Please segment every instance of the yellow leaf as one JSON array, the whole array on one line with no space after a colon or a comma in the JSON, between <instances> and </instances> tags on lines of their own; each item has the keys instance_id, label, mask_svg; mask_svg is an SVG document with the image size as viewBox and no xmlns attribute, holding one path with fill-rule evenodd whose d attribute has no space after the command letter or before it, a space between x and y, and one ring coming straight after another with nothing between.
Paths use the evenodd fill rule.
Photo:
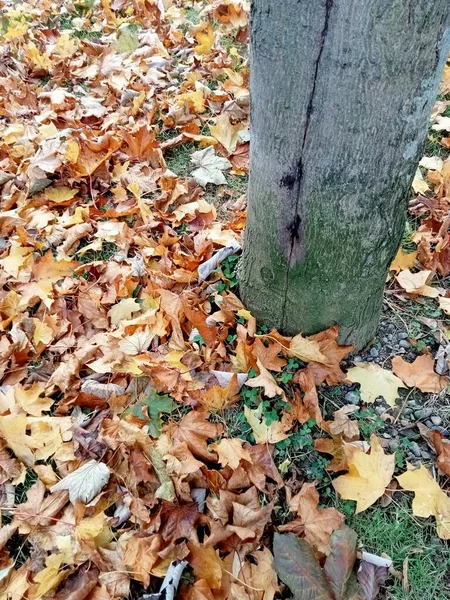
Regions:
<instances>
[{"instance_id":1,"label":"yellow leaf","mask_svg":"<svg viewBox=\"0 0 450 600\"><path fill-rule=\"evenodd\" d=\"M70 33L65 32L60 35L54 48L53 52L62 58L66 58L70 57L75 53L78 48L80 44L79 39L72 37Z\"/></svg>"},{"instance_id":2,"label":"yellow leaf","mask_svg":"<svg viewBox=\"0 0 450 600\"><path fill-rule=\"evenodd\" d=\"M390 271L394 271L398 273L399 272L405 269L410 269L414 267L417 255L417 252L412 252L407 254L403 252L402 248L399 248L395 258L390 267Z\"/></svg>"},{"instance_id":3,"label":"yellow leaf","mask_svg":"<svg viewBox=\"0 0 450 600\"><path fill-rule=\"evenodd\" d=\"M33 317L32 320L35 328L33 334L33 342L36 346L40 343L47 345L51 342L54 336L53 330L47 324L43 322L39 319Z\"/></svg>"},{"instance_id":4,"label":"yellow leaf","mask_svg":"<svg viewBox=\"0 0 450 600\"><path fill-rule=\"evenodd\" d=\"M76 163L78 160L79 155L80 151L80 147L78 143L75 139L72 139L68 141L65 152L65 156L66 160L70 163Z\"/></svg>"},{"instance_id":5,"label":"yellow leaf","mask_svg":"<svg viewBox=\"0 0 450 600\"><path fill-rule=\"evenodd\" d=\"M29 43L25 48L25 55L33 62L35 66L40 67L38 68L47 70L51 67L52 63L48 56L44 54L41 54L35 44Z\"/></svg>"},{"instance_id":6,"label":"yellow leaf","mask_svg":"<svg viewBox=\"0 0 450 600\"><path fill-rule=\"evenodd\" d=\"M195 53L199 55L206 55L210 54L212 47L214 43L214 31L210 25L208 25L207 29L202 32L197 32L195 35L198 45L194 47Z\"/></svg>"},{"instance_id":7,"label":"yellow leaf","mask_svg":"<svg viewBox=\"0 0 450 600\"><path fill-rule=\"evenodd\" d=\"M289 352L296 357L305 362L311 362L326 363L327 359L321 352L318 342L305 338L300 333L291 340Z\"/></svg>"},{"instance_id":8,"label":"yellow leaf","mask_svg":"<svg viewBox=\"0 0 450 600\"><path fill-rule=\"evenodd\" d=\"M15 245L10 247L9 255L5 258L1 259L0 263L6 273L14 278L18 277L20 269L27 266L31 265L32 259L31 255L33 248L18 246Z\"/></svg>"},{"instance_id":9,"label":"yellow leaf","mask_svg":"<svg viewBox=\"0 0 450 600\"><path fill-rule=\"evenodd\" d=\"M67 576L68 572L61 569L62 563L62 559L61 555L49 555L46 560L46 567L34 576L34 581L39 584L37 588L31 596L32 600L38 600L50 591L56 588L63 579Z\"/></svg>"},{"instance_id":10,"label":"yellow leaf","mask_svg":"<svg viewBox=\"0 0 450 600\"><path fill-rule=\"evenodd\" d=\"M205 103L204 96L202 90L195 90L197 91L188 92L180 94L176 97L176 102L179 106L183 106L186 102L187 103L190 111L197 113L203 113L205 110Z\"/></svg>"},{"instance_id":11,"label":"yellow leaf","mask_svg":"<svg viewBox=\"0 0 450 600\"><path fill-rule=\"evenodd\" d=\"M357 502L355 514L365 510L384 494L386 488L389 484L393 475L395 467L395 455L385 455L378 439L375 435L371 435L371 449L370 454L365 454L361 449L353 447L348 451L349 455L347 457L349 468L349 473L341 476L333 481L333 486L343 499L354 500Z\"/></svg>"},{"instance_id":12,"label":"yellow leaf","mask_svg":"<svg viewBox=\"0 0 450 600\"><path fill-rule=\"evenodd\" d=\"M430 189L426 181L424 180L422 175L420 169L417 169L412 185L414 192L424 194Z\"/></svg>"},{"instance_id":13,"label":"yellow leaf","mask_svg":"<svg viewBox=\"0 0 450 600\"><path fill-rule=\"evenodd\" d=\"M396 477L401 487L408 491L414 492L415 496L412 505L412 511L414 516L425 518L434 516L436 520L438 536L442 539L450 540L450 498L440 487L426 468L422 464L419 469L415 469L408 464L408 471Z\"/></svg>"},{"instance_id":14,"label":"yellow leaf","mask_svg":"<svg viewBox=\"0 0 450 600\"><path fill-rule=\"evenodd\" d=\"M3 34L3 38L7 40L11 40L17 37L22 36L27 33L29 26L26 21L12 21L9 25L7 31Z\"/></svg>"},{"instance_id":15,"label":"yellow leaf","mask_svg":"<svg viewBox=\"0 0 450 600\"><path fill-rule=\"evenodd\" d=\"M111 308L107 313L111 320L111 325L117 325L123 320L131 319L132 313L141 310L141 305L133 298L127 298L122 300Z\"/></svg>"},{"instance_id":16,"label":"yellow leaf","mask_svg":"<svg viewBox=\"0 0 450 600\"><path fill-rule=\"evenodd\" d=\"M14 386L14 396L17 403L26 413L33 416L40 417L43 411L48 411L52 406L54 401L50 398L46 397L40 397L43 395L45 388L45 384L40 382L34 382L30 388L26 389L19 383Z\"/></svg>"},{"instance_id":17,"label":"yellow leaf","mask_svg":"<svg viewBox=\"0 0 450 600\"><path fill-rule=\"evenodd\" d=\"M211 444L209 447L216 451L219 457L219 461L223 467L229 465L232 469L236 469L239 465L241 459L251 463L253 462L249 452L242 447L243 441L237 438L232 439L224 438L219 442Z\"/></svg>"},{"instance_id":18,"label":"yellow leaf","mask_svg":"<svg viewBox=\"0 0 450 600\"><path fill-rule=\"evenodd\" d=\"M253 410L246 406L244 406L244 411L245 417L250 426L251 427L257 444L269 443L272 444L276 443L289 437L283 430L285 425L279 421L273 421L269 426L266 424L264 415L262 415L262 403L257 409Z\"/></svg>"},{"instance_id":19,"label":"yellow leaf","mask_svg":"<svg viewBox=\"0 0 450 600\"><path fill-rule=\"evenodd\" d=\"M14 453L18 459L28 466L32 466L35 462L35 458L30 448L35 446L32 438L26 432L28 421L27 417L23 414L13 415L0 416L0 436L5 440L7 445Z\"/></svg>"},{"instance_id":20,"label":"yellow leaf","mask_svg":"<svg viewBox=\"0 0 450 600\"><path fill-rule=\"evenodd\" d=\"M66 187L50 187L45 189L45 196L53 202L58 203L62 203L72 199L77 195L78 191L79 190Z\"/></svg>"},{"instance_id":21,"label":"yellow leaf","mask_svg":"<svg viewBox=\"0 0 450 600\"><path fill-rule=\"evenodd\" d=\"M398 397L398 389L405 387L401 379L397 377L390 371L384 369L378 365L373 363L362 363L350 369L347 374L347 379L354 383L359 383L361 387L361 397L364 402L372 403L381 395L389 406L394 407L395 401Z\"/></svg>"},{"instance_id":22,"label":"yellow leaf","mask_svg":"<svg viewBox=\"0 0 450 600\"><path fill-rule=\"evenodd\" d=\"M59 418L54 417L46 418L38 419L29 419L30 429L30 436L33 441L33 445L35 448L35 456L37 460L46 460L58 451L62 445L63 442L59 425Z\"/></svg>"},{"instance_id":23,"label":"yellow leaf","mask_svg":"<svg viewBox=\"0 0 450 600\"><path fill-rule=\"evenodd\" d=\"M237 144L239 131L243 129L243 124L231 125L229 117L225 113L216 118L216 124L210 126L211 135L231 153L235 151Z\"/></svg>"},{"instance_id":24,"label":"yellow leaf","mask_svg":"<svg viewBox=\"0 0 450 600\"><path fill-rule=\"evenodd\" d=\"M76 536L79 541L93 541L97 547L103 546L109 543L112 538L112 533L110 529L107 525L107 518L104 512L101 512L93 517L84 518L76 528Z\"/></svg>"}]
</instances>

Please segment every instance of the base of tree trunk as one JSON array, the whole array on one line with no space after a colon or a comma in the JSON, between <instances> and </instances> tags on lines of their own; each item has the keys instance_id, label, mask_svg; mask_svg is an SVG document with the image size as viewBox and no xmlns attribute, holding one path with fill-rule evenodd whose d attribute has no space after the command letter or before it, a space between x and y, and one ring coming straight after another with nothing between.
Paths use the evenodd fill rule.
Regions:
<instances>
[{"instance_id":1,"label":"base of tree trunk","mask_svg":"<svg viewBox=\"0 0 450 600\"><path fill-rule=\"evenodd\" d=\"M450 11L446 0L288 0L253 0L251 23L251 144L248 218L240 270L240 293L249 310L262 322L287 334L314 333L336 324L341 328L340 341L361 348L368 344L376 332L387 271L401 240L410 188L423 145L442 70L450 48Z\"/></svg>"}]
</instances>

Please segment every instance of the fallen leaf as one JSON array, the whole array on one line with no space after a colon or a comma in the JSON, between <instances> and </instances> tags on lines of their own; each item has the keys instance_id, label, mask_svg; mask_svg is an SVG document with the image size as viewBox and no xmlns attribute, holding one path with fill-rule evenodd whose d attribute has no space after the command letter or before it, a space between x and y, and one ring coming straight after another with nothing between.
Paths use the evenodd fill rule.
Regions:
<instances>
[{"instance_id":1,"label":"fallen leaf","mask_svg":"<svg viewBox=\"0 0 450 600\"><path fill-rule=\"evenodd\" d=\"M405 269L396 276L397 281L406 292L413 295L421 295L429 297L438 297L439 293L438 291L427 284L433 272L429 270L423 270L413 274L409 269Z\"/></svg>"},{"instance_id":2,"label":"fallen leaf","mask_svg":"<svg viewBox=\"0 0 450 600\"><path fill-rule=\"evenodd\" d=\"M292 338L289 348L289 353L304 362L309 362L326 363L327 359L321 352L318 342L313 339L303 337L300 333Z\"/></svg>"},{"instance_id":3,"label":"fallen leaf","mask_svg":"<svg viewBox=\"0 0 450 600\"><path fill-rule=\"evenodd\" d=\"M193 455L207 462L214 460L214 454L208 451L207 446L207 440L216 438L224 431L221 425L212 423L208 421L209 413L198 411L192 411L187 414L177 423L170 423L167 431L171 438L173 444L185 442Z\"/></svg>"},{"instance_id":4,"label":"fallen leaf","mask_svg":"<svg viewBox=\"0 0 450 600\"><path fill-rule=\"evenodd\" d=\"M141 310L141 305L133 298L127 298L122 300L115 305L108 311L108 315L111 320L111 324L114 326L118 325L121 321L131 319L133 313Z\"/></svg>"},{"instance_id":5,"label":"fallen leaf","mask_svg":"<svg viewBox=\"0 0 450 600\"><path fill-rule=\"evenodd\" d=\"M257 444L266 443L273 444L289 437L289 435L285 433L285 427L281 421L274 421L269 425L266 424L264 415L262 413L262 403L257 409L253 410L245 405L244 410L245 417L253 432Z\"/></svg>"},{"instance_id":6,"label":"fallen leaf","mask_svg":"<svg viewBox=\"0 0 450 600\"><path fill-rule=\"evenodd\" d=\"M432 431L432 440L434 444L438 457L436 462L441 472L450 477L450 440L446 439L442 435L439 431Z\"/></svg>"},{"instance_id":7,"label":"fallen leaf","mask_svg":"<svg viewBox=\"0 0 450 600\"><path fill-rule=\"evenodd\" d=\"M389 572L388 568L381 566L377 566L366 561L363 560L358 571L357 577L361 592L363 596L363 600L376 600L379 596L380 589L385 583L389 576Z\"/></svg>"},{"instance_id":8,"label":"fallen leaf","mask_svg":"<svg viewBox=\"0 0 450 600\"><path fill-rule=\"evenodd\" d=\"M448 386L448 379L438 375L434 369L434 361L430 355L420 355L415 359L413 363L408 363L399 356L395 356L392 360L392 367L393 373L399 377L409 387L416 387L421 391L425 393L433 393L438 394Z\"/></svg>"},{"instance_id":9,"label":"fallen leaf","mask_svg":"<svg viewBox=\"0 0 450 600\"><path fill-rule=\"evenodd\" d=\"M275 533L274 538L274 565L279 577L289 588L294 595L294 600L334 600L328 583L323 571L320 566L315 557L311 547L305 540L297 538L294 534L281 534Z\"/></svg>"},{"instance_id":10,"label":"fallen leaf","mask_svg":"<svg viewBox=\"0 0 450 600\"><path fill-rule=\"evenodd\" d=\"M211 136L215 138L229 153L233 153L236 149L239 131L243 128L242 124L232 125L227 114L221 114L216 118L215 125L211 125L210 128Z\"/></svg>"},{"instance_id":11,"label":"fallen leaf","mask_svg":"<svg viewBox=\"0 0 450 600\"><path fill-rule=\"evenodd\" d=\"M227 182L225 177L222 171L230 169L232 167L231 163L227 159L217 156L213 147L210 146L202 150L197 151L192 154L191 159L192 164L197 167L192 173L192 175L199 184L204 187L209 183L216 185L225 185Z\"/></svg>"},{"instance_id":12,"label":"fallen leaf","mask_svg":"<svg viewBox=\"0 0 450 600\"><path fill-rule=\"evenodd\" d=\"M402 488L415 494L412 505L413 515L418 517L427 518L434 515L436 521L438 535L441 539L450 540L450 498L441 488L426 468L422 464L418 470L408 464L408 470L396 478Z\"/></svg>"},{"instance_id":13,"label":"fallen leaf","mask_svg":"<svg viewBox=\"0 0 450 600\"><path fill-rule=\"evenodd\" d=\"M264 395L270 398L273 398L278 395L284 397L284 391L279 387L274 378L271 374L262 364L258 359L257 361L257 365L260 372L259 376L249 379L245 383L246 386L254 388L261 387L264 389Z\"/></svg>"},{"instance_id":14,"label":"fallen leaf","mask_svg":"<svg viewBox=\"0 0 450 600\"><path fill-rule=\"evenodd\" d=\"M346 594L349 581L356 559L356 552L357 536L356 532L344 525L339 529L337 529L332 533L330 541L330 552L325 562L324 570L330 585L335 600L346 600L347 596Z\"/></svg>"},{"instance_id":15,"label":"fallen leaf","mask_svg":"<svg viewBox=\"0 0 450 600\"><path fill-rule=\"evenodd\" d=\"M86 504L94 498L109 481L110 474L110 470L104 463L100 463L94 460L91 460L68 475L50 488L51 492L66 490L69 492L69 497L72 504L76 504L77 499Z\"/></svg>"},{"instance_id":16,"label":"fallen leaf","mask_svg":"<svg viewBox=\"0 0 450 600\"><path fill-rule=\"evenodd\" d=\"M357 501L355 514L365 510L384 494L386 488L389 484L393 475L395 467L395 455L385 455L378 439L375 435L371 435L371 446L370 454L366 454L358 448L351 450L351 454L348 458L349 473L341 476L333 481L333 485L336 490L343 499L352 500Z\"/></svg>"},{"instance_id":17,"label":"fallen leaf","mask_svg":"<svg viewBox=\"0 0 450 600\"><path fill-rule=\"evenodd\" d=\"M393 408L395 405L395 401L399 396L398 389L405 387L401 379L395 376L392 372L385 369L374 363L362 363L350 369L347 374L347 379L353 383L359 383L361 387L361 397L364 402L373 403L378 397L382 396L387 404Z\"/></svg>"},{"instance_id":18,"label":"fallen leaf","mask_svg":"<svg viewBox=\"0 0 450 600\"><path fill-rule=\"evenodd\" d=\"M334 508L321 508L318 506L319 500L319 495L314 483L305 483L299 493L292 498L289 505L291 512L296 512L299 518L280 526L279 531L293 532L297 535L304 534L305 538L312 546L316 550L321 553L328 555L330 550L330 538L333 531L340 528L343 523L343 516L339 511Z\"/></svg>"},{"instance_id":19,"label":"fallen leaf","mask_svg":"<svg viewBox=\"0 0 450 600\"><path fill-rule=\"evenodd\" d=\"M319 438L314 441L314 448L319 452L331 455L333 459L331 463L327 465L326 470L334 472L349 470L348 459L351 455L352 449L359 449L366 454L370 447L365 441L346 442L341 435L332 435L332 439L324 438Z\"/></svg>"},{"instance_id":20,"label":"fallen leaf","mask_svg":"<svg viewBox=\"0 0 450 600\"><path fill-rule=\"evenodd\" d=\"M210 447L218 453L219 461L223 467L228 465L233 469L237 469L241 460L245 460L251 464L253 461L248 451L242 447L244 441L238 438L231 439L225 438L218 442L210 445Z\"/></svg>"},{"instance_id":21,"label":"fallen leaf","mask_svg":"<svg viewBox=\"0 0 450 600\"><path fill-rule=\"evenodd\" d=\"M417 252L404 253L402 248L400 247L393 261L390 266L390 271L394 271L397 273L403 270L414 268L417 256Z\"/></svg>"}]
</instances>

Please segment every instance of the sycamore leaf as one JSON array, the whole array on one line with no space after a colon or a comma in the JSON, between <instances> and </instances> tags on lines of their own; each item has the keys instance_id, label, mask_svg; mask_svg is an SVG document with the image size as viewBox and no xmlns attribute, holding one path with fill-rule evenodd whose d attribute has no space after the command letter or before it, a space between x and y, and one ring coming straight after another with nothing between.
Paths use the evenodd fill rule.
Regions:
<instances>
[{"instance_id":1,"label":"sycamore leaf","mask_svg":"<svg viewBox=\"0 0 450 600\"><path fill-rule=\"evenodd\" d=\"M195 34L195 37L198 43L199 44L193 48L196 54L201 56L210 54L212 47L214 43L214 30L209 23L207 27L204 31L200 31Z\"/></svg>"},{"instance_id":2,"label":"sycamore leaf","mask_svg":"<svg viewBox=\"0 0 450 600\"><path fill-rule=\"evenodd\" d=\"M425 393L433 393L438 394L447 387L448 382L445 378L438 375L434 369L434 361L430 355L420 355L415 359L413 363L408 363L399 356L394 357L392 361L392 369L394 374L401 378L404 383L409 387L416 387L421 391Z\"/></svg>"},{"instance_id":3,"label":"sycamore leaf","mask_svg":"<svg viewBox=\"0 0 450 600\"><path fill-rule=\"evenodd\" d=\"M334 472L349 470L348 459L351 455L352 449L359 449L366 454L370 447L365 441L346 442L341 435L332 435L332 439L319 438L314 441L314 447L318 452L331 455L333 459L331 463L327 465L326 470Z\"/></svg>"},{"instance_id":4,"label":"sycamore leaf","mask_svg":"<svg viewBox=\"0 0 450 600\"><path fill-rule=\"evenodd\" d=\"M239 131L243 128L243 124L231 125L228 114L222 114L217 117L215 125L210 126L211 135L222 144L229 153L233 153L236 149Z\"/></svg>"},{"instance_id":5,"label":"sycamore leaf","mask_svg":"<svg viewBox=\"0 0 450 600\"><path fill-rule=\"evenodd\" d=\"M415 494L412 506L413 515L422 518L427 518L433 515L436 520L438 537L445 540L450 540L450 497L442 490L437 482L422 464L418 470L408 465L408 470L404 473L396 478L402 488Z\"/></svg>"},{"instance_id":6,"label":"sycamore leaf","mask_svg":"<svg viewBox=\"0 0 450 600\"><path fill-rule=\"evenodd\" d=\"M270 398L272 398L278 395L284 397L284 391L279 387L274 378L271 374L262 364L258 359L257 364L261 375L250 379L245 382L245 385L252 388L259 387L264 387L264 395Z\"/></svg>"},{"instance_id":7,"label":"sycamore leaf","mask_svg":"<svg viewBox=\"0 0 450 600\"><path fill-rule=\"evenodd\" d=\"M118 30L116 36L115 48L118 53L125 54L129 54L136 50L139 45L138 34L138 30L129 26L128 24L123 24Z\"/></svg>"},{"instance_id":8,"label":"sycamore leaf","mask_svg":"<svg viewBox=\"0 0 450 600\"><path fill-rule=\"evenodd\" d=\"M253 461L249 452L242 447L243 440L236 438L233 439L225 438L209 446L218 453L219 461L223 467L228 465L233 469L237 469L241 460L245 460L251 464Z\"/></svg>"},{"instance_id":9,"label":"sycamore leaf","mask_svg":"<svg viewBox=\"0 0 450 600\"><path fill-rule=\"evenodd\" d=\"M72 199L77 195L79 190L66 187L49 187L45 189L45 196L51 201L57 204L66 202Z\"/></svg>"},{"instance_id":10,"label":"sycamore leaf","mask_svg":"<svg viewBox=\"0 0 450 600\"><path fill-rule=\"evenodd\" d=\"M146 351L149 347L152 341L155 336L148 328L141 330L137 330L132 334L122 339L119 343L119 347L122 352L131 356L140 354Z\"/></svg>"},{"instance_id":11,"label":"sycamore leaf","mask_svg":"<svg viewBox=\"0 0 450 600\"><path fill-rule=\"evenodd\" d=\"M421 295L429 297L437 297L439 294L438 290L428 285L427 284L433 272L429 270L425 270L413 273L408 269L403 269L396 277L397 281L406 292L413 295Z\"/></svg>"},{"instance_id":12,"label":"sycamore leaf","mask_svg":"<svg viewBox=\"0 0 450 600\"><path fill-rule=\"evenodd\" d=\"M275 533L274 538L274 566L280 579L289 587L294 596L294 600L332 600L333 597L324 573L314 555L312 548L305 540L297 538L294 534L281 534Z\"/></svg>"},{"instance_id":13,"label":"sycamore leaf","mask_svg":"<svg viewBox=\"0 0 450 600\"><path fill-rule=\"evenodd\" d=\"M34 455L30 448L35 448L33 438L25 433L28 425L28 420L24 413L17 415L8 415L0 417L0 435L5 441L8 446L14 453L17 458L27 466L32 466L35 461Z\"/></svg>"},{"instance_id":14,"label":"sycamore leaf","mask_svg":"<svg viewBox=\"0 0 450 600\"><path fill-rule=\"evenodd\" d=\"M26 389L20 384L16 384L14 387L14 396L17 403L27 414L37 417L41 416L43 411L48 411L54 402L51 398L43 396L46 385L40 382L34 382L30 388Z\"/></svg>"},{"instance_id":15,"label":"sycamore leaf","mask_svg":"<svg viewBox=\"0 0 450 600\"><path fill-rule=\"evenodd\" d=\"M309 362L326 363L327 359L321 352L318 342L312 339L306 338L299 334L297 334L291 341L289 349L289 353L298 358L304 362Z\"/></svg>"},{"instance_id":16,"label":"sycamore leaf","mask_svg":"<svg viewBox=\"0 0 450 600\"><path fill-rule=\"evenodd\" d=\"M384 494L386 488L389 484L393 475L395 466L395 455L385 455L378 439L375 435L371 435L371 447L370 454L366 454L358 448L352 448L351 453L348 459L349 473L341 476L333 481L333 486L342 498L356 501L356 514L366 509Z\"/></svg>"},{"instance_id":17,"label":"sycamore leaf","mask_svg":"<svg viewBox=\"0 0 450 600\"><path fill-rule=\"evenodd\" d=\"M65 477L49 489L52 493L57 491L68 490L70 500L74 505L78 499L86 504L92 500L109 481L110 473L110 469L103 463L99 463L93 459Z\"/></svg>"},{"instance_id":18,"label":"sycamore leaf","mask_svg":"<svg viewBox=\"0 0 450 600\"><path fill-rule=\"evenodd\" d=\"M192 175L199 184L204 187L209 183L217 185L223 185L227 183L226 179L222 171L229 169L232 167L231 163L227 159L217 156L213 147L211 145L203 150L196 151L192 154L191 159L192 164L197 167L192 173Z\"/></svg>"},{"instance_id":19,"label":"sycamore leaf","mask_svg":"<svg viewBox=\"0 0 450 600\"><path fill-rule=\"evenodd\" d=\"M266 424L265 417L261 414L263 407L261 403L258 408L254 410L250 409L248 406L244 406L244 411L245 417L250 426L251 427L257 444L264 443L273 444L289 437L284 431L285 427L283 423L279 421L274 421L269 425Z\"/></svg>"},{"instance_id":20,"label":"sycamore leaf","mask_svg":"<svg viewBox=\"0 0 450 600\"><path fill-rule=\"evenodd\" d=\"M343 523L343 516L339 511L334 508L321 508L318 506L319 502L319 495L314 483L305 483L298 494L293 497L289 504L290 510L297 513L298 519L280 526L279 530L285 532L292 532L298 535L304 533L305 538L319 553L328 554L330 550L330 537L333 531L339 528Z\"/></svg>"},{"instance_id":21,"label":"sycamore leaf","mask_svg":"<svg viewBox=\"0 0 450 600\"><path fill-rule=\"evenodd\" d=\"M400 247L393 261L390 266L390 271L400 272L400 271L413 268L415 264L417 256L417 252L412 252L407 254L403 252L402 248Z\"/></svg>"},{"instance_id":22,"label":"sycamore leaf","mask_svg":"<svg viewBox=\"0 0 450 600\"><path fill-rule=\"evenodd\" d=\"M372 403L381 395L389 406L394 407L395 401L399 396L398 389L406 387L401 380L390 371L385 369L374 363L362 363L350 369L347 374L347 379L353 383L359 383L361 387L361 397L364 402Z\"/></svg>"},{"instance_id":23,"label":"sycamore leaf","mask_svg":"<svg viewBox=\"0 0 450 600\"><path fill-rule=\"evenodd\" d=\"M193 410L188 413L177 423L171 422L168 428L168 433L174 446L180 443L185 442L190 451L197 457L207 462L214 459L214 454L208 451L207 446L207 440L217 438L223 431L222 425L208 422L209 413L203 411Z\"/></svg>"},{"instance_id":24,"label":"sycamore leaf","mask_svg":"<svg viewBox=\"0 0 450 600\"><path fill-rule=\"evenodd\" d=\"M111 320L111 325L118 325L122 320L126 320L130 319L133 313L141 310L141 305L133 298L127 298L122 300L112 307L107 313Z\"/></svg>"}]
</instances>

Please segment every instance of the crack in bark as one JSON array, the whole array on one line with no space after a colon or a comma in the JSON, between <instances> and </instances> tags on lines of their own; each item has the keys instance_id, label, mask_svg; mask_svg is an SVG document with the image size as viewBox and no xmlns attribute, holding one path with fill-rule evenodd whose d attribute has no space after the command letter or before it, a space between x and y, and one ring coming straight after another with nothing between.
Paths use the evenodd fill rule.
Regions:
<instances>
[{"instance_id":1,"label":"crack in bark","mask_svg":"<svg viewBox=\"0 0 450 600\"><path fill-rule=\"evenodd\" d=\"M312 87L308 102L303 136L298 163L294 173L289 173L283 176L280 184L289 189L295 198L294 216L287 227L289 238L289 249L284 290L283 295L283 303L281 315L281 322L284 329L286 312L287 296L289 285L289 277L295 249L301 252L301 247L303 234L302 227L302 219L299 213L300 195L304 169L303 160L303 156L312 115L320 64L329 27L330 15L333 5L334 0L325 0L325 12L324 25L321 33L319 49L315 63Z\"/></svg>"}]
</instances>

